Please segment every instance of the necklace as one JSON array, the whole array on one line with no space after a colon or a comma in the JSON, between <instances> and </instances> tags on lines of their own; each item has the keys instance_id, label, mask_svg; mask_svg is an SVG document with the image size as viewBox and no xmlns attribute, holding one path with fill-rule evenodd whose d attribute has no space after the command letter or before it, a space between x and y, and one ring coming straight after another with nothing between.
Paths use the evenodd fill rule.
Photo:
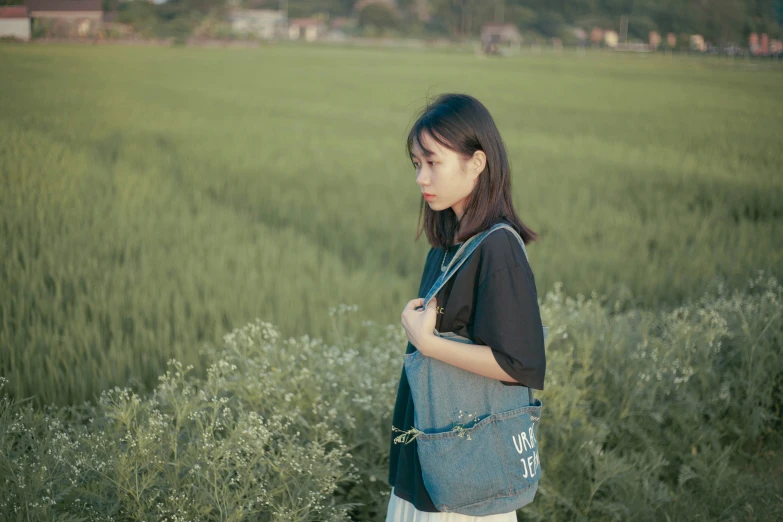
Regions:
<instances>
[{"instance_id":1,"label":"necklace","mask_svg":"<svg viewBox=\"0 0 783 522\"><path fill-rule=\"evenodd\" d=\"M444 266L444 264L448 251L450 247L446 247L444 250L444 255L441 264L441 270L442 272L446 271L447 267L448 266Z\"/></svg>"},{"instance_id":2,"label":"necklace","mask_svg":"<svg viewBox=\"0 0 783 522\"><path fill-rule=\"evenodd\" d=\"M444 266L445 261L447 256L448 251L450 247L445 247L444 251L444 255L441 264L441 270L442 272L446 271L447 267L448 266ZM460 244L462 243L457 243ZM455 246L457 245L452 245Z\"/></svg>"}]
</instances>

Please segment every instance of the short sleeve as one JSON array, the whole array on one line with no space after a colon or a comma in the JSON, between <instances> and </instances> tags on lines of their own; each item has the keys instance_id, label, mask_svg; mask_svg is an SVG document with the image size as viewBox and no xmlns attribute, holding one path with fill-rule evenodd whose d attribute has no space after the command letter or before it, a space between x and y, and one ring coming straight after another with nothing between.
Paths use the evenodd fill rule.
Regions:
<instances>
[{"instance_id":1,"label":"short sleeve","mask_svg":"<svg viewBox=\"0 0 783 522\"><path fill-rule=\"evenodd\" d=\"M489 346L499 365L520 384L532 388L543 390L546 367L546 360L542 324L533 274L529 266L517 265L500 268L491 273L477 289L473 327L473 335L475 343Z\"/></svg>"}]
</instances>

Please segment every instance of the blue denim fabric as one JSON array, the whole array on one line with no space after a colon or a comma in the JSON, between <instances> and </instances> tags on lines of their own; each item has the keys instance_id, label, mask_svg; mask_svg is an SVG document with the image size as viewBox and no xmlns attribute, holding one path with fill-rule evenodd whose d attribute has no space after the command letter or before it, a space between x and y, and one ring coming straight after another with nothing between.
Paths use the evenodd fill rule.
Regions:
<instances>
[{"instance_id":1,"label":"blue denim fabric","mask_svg":"<svg viewBox=\"0 0 783 522\"><path fill-rule=\"evenodd\" d=\"M500 382L423 355L417 350L404 356L404 366L415 405L414 426L419 432L415 437L425 486L437 510L475 516L483 516L513 511L531 502L537 492L541 467L538 452L537 428L543 402L534 398L532 389L522 386L505 386ZM446 270L433 285L424 300L425 306L490 232L506 227L514 233L527 256L524 243L514 229L505 224L498 224L467 240L458 251ZM435 334L447 339L472 344L471 340L450 332L441 333L435 330ZM543 333L545 340L549 328L544 325Z\"/></svg>"}]
</instances>

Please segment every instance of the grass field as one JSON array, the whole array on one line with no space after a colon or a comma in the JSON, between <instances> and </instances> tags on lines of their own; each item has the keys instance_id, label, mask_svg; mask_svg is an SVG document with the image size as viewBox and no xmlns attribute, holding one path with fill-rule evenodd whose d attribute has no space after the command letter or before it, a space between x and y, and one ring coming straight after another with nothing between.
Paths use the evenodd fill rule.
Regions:
<instances>
[{"instance_id":1,"label":"grass field","mask_svg":"<svg viewBox=\"0 0 783 522\"><path fill-rule=\"evenodd\" d=\"M780 64L680 57L593 54L525 55L499 60L452 52L330 48L293 45L243 50L6 45L0 47L0 487L0 510L8 519L382 521L387 501L389 425L405 345L398 314L417 289L427 240L414 241L420 194L402 142L424 97L446 91L469 92L483 101L494 115L511 155L517 211L542 237L530 250L545 323L550 326L541 430L542 478L536 501L519 512L523 520L778 520L783 516L781 440L783 301L783 150Z\"/></svg>"},{"instance_id":2,"label":"grass field","mask_svg":"<svg viewBox=\"0 0 783 522\"><path fill-rule=\"evenodd\" d=\"M469 54L287 46L243 50L7 45L0 47L0 325L0 369L13 395L66 404L91 398L107 387L130 382L149 390L171 356L204 370L197 349L256 316L279 326L285 335L331 336L330 307L356 303L363 318L397 324L403 304L414 296L428 245L425 237L413 242L420 200L413 169L404 154L404 137L426 95L458 90L478 96L494 115L511 157L518 213L542 238L529 249L540 296L560 280L567 295L596 291L633 308L671 307L700 294L718 278L731 286L742 285L761 268L779 275L783 266L783 104L781 67L753 69L696 59L595 54L525 55L498 61Z\"/></svg>"}]
</instances>

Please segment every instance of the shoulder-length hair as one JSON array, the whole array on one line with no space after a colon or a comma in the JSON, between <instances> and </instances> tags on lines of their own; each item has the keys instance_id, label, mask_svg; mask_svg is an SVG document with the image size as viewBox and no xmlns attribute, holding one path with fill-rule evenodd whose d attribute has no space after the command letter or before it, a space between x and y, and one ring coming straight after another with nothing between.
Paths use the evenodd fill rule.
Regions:
<instances>
[{"instance_id":1,"label":"shoulder-length hair","mask_svg":"<svg viewBox=\"0 0 783 522\"><path fill-rule=\"evenodd\" d=\"M510 166L503 141L492 117L484 105L475 98L467 94L445 93L425 105L408 134L406 148L410 160L414 142L426 153L433 152L423 147L422 134L426 133L443 146L458 153L466 162L478 149L486 154L486 165L467 201L462 219L458 221L455 212L450 208L439 211L432 210L422 196L416 237L416 241L424 230L431 245L438 248L461 242L489 228L505 217L527 245L539 236L521 221L513 206L511 188Z\"/></svg>"}]
</instances>

